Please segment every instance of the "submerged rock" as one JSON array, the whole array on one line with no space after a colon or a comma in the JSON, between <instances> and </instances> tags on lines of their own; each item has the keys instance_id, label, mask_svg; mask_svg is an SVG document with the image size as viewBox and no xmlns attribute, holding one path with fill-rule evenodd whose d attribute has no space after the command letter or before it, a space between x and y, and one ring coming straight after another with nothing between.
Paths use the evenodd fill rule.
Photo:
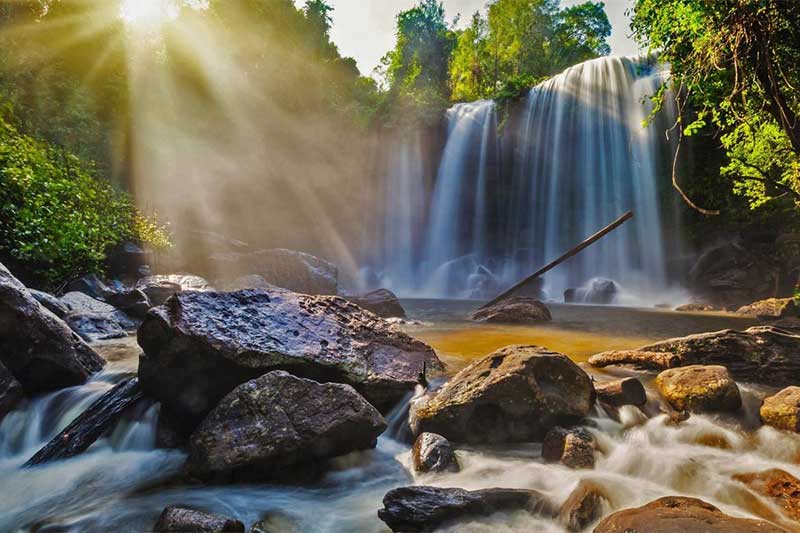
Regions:
<instances>
[{"instance_id":1,"label":"submerged rock","mask_svg":"<svg viewBox=\"0 0 800 533\"><path fill-rule=\"evenodd\" d=\"M736 411L741 407L742 402L740 393L737 385L725 367L716 365L707 366L701 365L693 365L685 367L671 369L661 372L656 379L656 384L660 392L671 408L677 411L687 411L697 413L707 412Z\"/></svg>"},{"instance_id":2,"label":"submerged rock","mask_svg":"<svg viewBox=\"0 0 800 533\"><path fill-rule=\"evenodd\" d=\"M641 507L619 511L607 517L594 529L594 533L683 533L692 532L715 533L787 533L783 529L764 521L738 518L727 515L714 506L696 498L672 496L658 499Z\"/></svg>"},{"instance_id":3,"label":"submerged rock","mask_svg":"<svg viewBox=\"0 0 800 533\"><path fill-rule=\"evenodd\" d=\"M23 397L24 395L21 384L16 379L1 363L0 366L0 421L10 412L11 412Z\"/></svg>"},{"instance_id":4,"label":"submerged rock","mask_svg":"<svg viewBox=\"0 0 800 533\"><path fill-rule=\"evenodd\" d=\"M379 318L340 298L303 295L286 291L254 289L228 293L204 292L186 292L175 295L166 305L150 311L138 332L138 340L144 351L140 359L139 373L145 390L191 427L213 408L223 396L241 384L273 370L283 370L318 381L350 384L379 409L391 409L408 391L413 390L424 362L430 370L442 369L441 363L429 346L395 329Z\"/></svg>"},{"instance_id":5,"label":"submerged rock","mask_svg":"<svg viewBox=\"0 0 800 533\"><path fill-rule=\"evenodd\" d=\"M735 475L734 479L743 483L759 495L769 499L782 510L789 519L800 522L800 479L780 469L772 469L761 472Z\"/></svg>"},{"instance_id":6,"label":"submerged rock","mask_svg":"<svg viewBox=\"0 0 800 533\"><path fill-rule=\"evenodd\" d=\"M555 515L554 505L544 496L534 490L511 489L501 489L497 488L471 491L458 488L444 488L424 486L410 486L390 490L383 499L384 507L378 511L378 517L383 521L395 532L423 532L434 531L446 524L458 520L490 515L498 512L524 510L550 517Z\"/></svg>"},{"instance_id":7,"label":"submerged rock","mask_svg":"<svg viewBox=\"0 0 800 533\"><path fill-rule=\"evenodd\" d=\"M473 313L472 320L491 323L527 323L549 321L552 319L549 309L541 302L532 298L520 297L514 297L503 300L492 306L484 309L480 309Z\"/></svg>"},{"instance_id":8,"label":"submerged rock","mask_svg":"<svg viewBox=\"0 0 800 533\"><path fill-rule=\"evenodd\" d=\"M778 429L800 433L800 386L792 386L784 389L772 396L765 398L760 408L760 416L763 422Z\"/></svg>"},{"instance_id":9,"label":"submerged rock","mask_svg":"<svg viewBox=\"0 0 800 533\"><path fill-rule=\"evenodd\" d=\"M588 480L581 480L560 508L558 516L559 523L568 531L577 533L585 529L603 515L604 508L610 504L610 499L603 488Z\"/></svg>"},{"instance_id":10,"label":"submerged rock","mask_svg":"<svg viewBox=\"0 0 800 533\"><path fill-rule=\"evenodd\" d=\"M22 385L26 393L31 394L82 384L93 374L103 368L105 361L60 319L38 303L27 290L4 266L0 263L0 361Z\"/></svg>"},{"instance_id":11,"label":"submerged rock","mask_svg":"<svg viewBox=\"0 0 800 533\"><path fill-rule=\"evenodd\" d=\"M268 249L246 253L225 253L212 256L211 260L218 275L223 275L230 279L246 275L256 274L261 276L272 285L301 293L319 295L337 295L338 275L336 265L307 253L285 249Z\"/></svg>"},{"instance_id":12,"label":"submerged rock","mask_svg":"<svg viewBox=\"0 0 800 533\"><path fill-rule=\"evenodd\" d=\"M406 314L404 309L400 303L398 297L392 292L387 289L379 289L360 296L346 298L350 301L361 307L370 311L383 318L390 318L394 317L401 318L405 318Z\"/></svg>"},{"instance_id":13,"label":"submerged rock","mask_svg":"<svg viewBox=\"0 0 800 533\"><path fill-rule=\"evenodd\" d=\"M69 308L55 296L46 292L36 290L32 289L28 289L29 293L44 307L50 311L59 318L63 319L69 311Z\"/></svg>"},{"instance_id":14,"label":"submerged rock","mask_svg":"<svg viewBox=\"0 0 800 533\"><path fill-rule=\"evenodd\" d=\"M564 355L537 346L509 346L476 361L458 373L430 399L417 402L411 411L411 426L415 433L434 432L456 441L473 443L541 441L548 430L558 425L570 425L578 422L587 415L595 400L594 388L588 375Z\"/></svg>"},{"instance_id":15,"label":"submerged rock","mask_svg":"<svg viewBox=\"0 0 800 533\"><path fill-rule=\"evenodd\" d=\"M412 459L415 471L423 473L432 472L458 472L460 468L455 452L450 442L445 438L440 435L432 433L421 433L413 445L412 454Z\"/></svg>"},{"instance_id":16,"label":"submerged rock","mask_svg":"<svg viewBox=\"0 0 800 533\"><path fill-rule=\"evenodd\" d=\"M737 310L737 314L757 317L763 319L777 320L783 318L796 317L800 317L800 306L794 298L771 298L764 300L758 301L748 305L741 307Z\"/></svg>"},{"instance_id":17,"label":"submerged rock","mask_svg":"<svg viewBox=\"0 0 800 533\"><path fill-rule=\"evenodd\" d=\"M296 467L307 470L327 459L354 451L374 448L378 437L386 428L386 423L378 411L348 385L331 383L321 384L311 380L296 377L281 371L274 371L241 385L228 394L200 425L190 438L190 454L187 465L192 474L204 480L229 481L255 481L285 478Z\"/></svg>"},{"instance_id":18,"label":"submerged rock","mask_svg":"<svg viewBox=\"0 0 800 533\"><path fill-rule=\"evenodd\" d=\"M180 506L171 506L164 509L153 529L157 533L239 533L245 533L245 525L240 521Z\"/></svg>"},{"instance_id":19,"label":"submerged rock","mask_svg":"<svg viewBox=\"0 0 800 533\"><path fill-rule=\"evenodd\" d=\"M705 365L720 365L726 367L734 377L743 381L776 386L787 386L795 384L800 373L800 334L770 326L755 326L743 332L731 330L697 334L668 340L634 350L604 352L590 357L589 362L592 366L601 367L613 365L631 365L637 369L658 370L698 364Z\"/></svg>"},{"instance_id":20,"label":"submerged rock","mask_svg":"<svg viewBox=\"0 0 800 533\"><path fill-rule=\"evenodd\" d=\"M570 468L576 469L593 468L595 463L594 459L595 441L591 434L585 428L573 428L567 429L560 427L556 427L547 432L543 441L542 450L542 456L546 462L558 462Z\"/></svg>"}]
</instances>

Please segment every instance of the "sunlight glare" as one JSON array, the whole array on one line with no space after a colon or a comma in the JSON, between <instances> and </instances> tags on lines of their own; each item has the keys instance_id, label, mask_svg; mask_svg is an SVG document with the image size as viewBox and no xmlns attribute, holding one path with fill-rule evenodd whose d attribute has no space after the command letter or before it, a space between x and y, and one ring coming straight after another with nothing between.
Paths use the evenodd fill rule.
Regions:
<instances>
[{"instance_id":1,"label":"sunlight glare","mask_svg":"<svg viewBox=\"0 0 800 533\"><path fill-rule=\"evenodd\" d=\"M179 8L177 4L174 0L122 0L120 7L120 17L128 27L138 31L152 32L157 30L165 23L175 19L179 13Z\"/></svg>"}]
</instances>

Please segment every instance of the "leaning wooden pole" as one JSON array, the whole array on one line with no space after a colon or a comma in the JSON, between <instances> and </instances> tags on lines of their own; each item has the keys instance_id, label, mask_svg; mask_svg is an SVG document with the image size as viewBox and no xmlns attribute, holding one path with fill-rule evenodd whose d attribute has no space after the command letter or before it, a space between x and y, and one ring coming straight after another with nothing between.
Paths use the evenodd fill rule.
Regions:
<instances>
[{"instance_id":1,"label":"leaning wooden pole","mask_svg":"<svg viewBox=\"0 0 800 533\"><path fill-rule=\"evenodd\" d=\"M518 283L495 298L478 309L484 309L494 305L508 297L521 288L563 262L577 254L623 224L634 217L633 211L629 211L613 222L588 238L558 258L544 266L534 273Z\"/></svg>"}]
</instances>

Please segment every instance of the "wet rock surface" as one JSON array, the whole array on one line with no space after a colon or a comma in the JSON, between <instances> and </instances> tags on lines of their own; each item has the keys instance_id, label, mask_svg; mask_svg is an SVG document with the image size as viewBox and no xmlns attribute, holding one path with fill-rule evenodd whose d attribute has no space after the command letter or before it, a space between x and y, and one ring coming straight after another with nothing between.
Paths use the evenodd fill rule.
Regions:
<instances>
[{"instance_id":1,"label":"wet rock surface","mask_svg":"<svg viewBox=\"0 0 800 533\"><path fill-rule=\"evenodd\" d=\"M559 523L569 532L581 532L602 516L605 506L609 505L610 499L603 488L590 481L581 480L560 508L558 516Z\"/></svg>"},{"instance_id":2,"label":"wet rock surface","mask_svg":"<svg viewBox=\"0 0 800 533\"><path fill-rule=\"evenodd\" d=\"M490 307L476 311L471 318L476 321L491 323L531 323L547 321L551 321L552 317L548 308L541 302L532 298L520 297L513 297L501 301Z\"/></svg>"},{"instance_id":3,"label":"wet rock surface","mask_svg":"<svg viewBox=\"0 0 800 533\"><path fill-rule=\"evenodd\" d=\"M207 280L201 277L189 274L171 274L167 275L155 275L142 278L138 280L135 288L142 291L146 295L153 306L159 306L164 304L168 298L175 294L185 291L213 291L214 289Z\"/></svg>"},{"instance_id":4,"label":"wet rock surface","mask_svg":"<svg viewBox=\"0 0 800 533\"><path fill-rule=\"evenodd\" d=\"M682 312L706 312L715 311L716 309L713 305L705 303L691 303L687 304L681 305L675 308L675 311Z\"/></svg>"},{"instance_id":5,"label":"wet rock surface","mask_svg":"<svg viewBox=\"0 0 800 533\"><path fill-rule=\"evenodd\" d=\"M646 404L647 400L647 396L646 391L641 381L635 378L624 378L624 379L594 383L598 401L606 405L614 407L620 407L626 405L632 405L640 407Z\"/></svg>"},{"instance_id":6,"label":"wet rock surface","mask_svg":"<svg viewBox=\"0 0 800 533\"><path fill-rule=\"evenodd\" d=\"M0 421L15 407L24 396L22 386L5 366L0 363Z\"/></svg>"},{"instance_id":7,"label":"wet rock surface","mask_svg":"<svg viewBox=\"0 0 800 533\"><path fill-rule=\"evenodd\" d=\"M786 388L771 396L765 398L760 408L760 416L763 422L778 429L800 433L800 386L792 386Z\"/></svg>"},{"instance_id":8,"label":"wet rock surface","mask_svg":"<svg viewBox=\"0 0 800 533\"><path fill-rule=\"evenodd\" d=\"M458 373L431 398L415 403L410 416L411 426L415 433L433 432L457 442L485 443L541 441L548 430L558 425L572 425L586 416L594 403L595 393L589 376L565 355L534 346L509 346L476 361Z\"/></svg>"},{"instance_id":9,"label":"wet rock surface","mask_svg":"<svg viewBox=\"0 0 800 533\"><path fill-rule=\"evenodd\" d=\"M415 440L412 450L412 459L415 471L422 473L433 472L458 472L460 468L454 449L449 441L440 435L432 433L423 433Z\"/></svg>"},{"instance_id":10,"label":"wet rock surface","mask_svg":"<svg viewBox=\"0 0 800 533\"><path fill-rule=\"evenodd\" d=\"M28 289L29 293L44 307L58 317L63 319L69 311L69 308L64 304L55 296L46 292L36 290L32 289Z\"/></svg>"},{"instance_id":11,"label":"wet rock surface","mask_svg":"<svg viewBox=\"0 0 800 533\"><path fill-rule=\"evenodd\" d=\"M770 299L762 300L739 308L736 312L743 315L752 316L768 320L775 320L783 318L800 317L800 306L796 300L792 298L772 298Z\"/></svg>"},{"instance_id":12,"label":"wet rock surface","mask_svg":"<svg viewBox=\"0 0 800 533\"><path fill-rule=\"evenodd\" d=\"M281 371L275 371L241 385L228 394L200 425L190 438L190 454L187 466L192 474L204 480L225 481L246 481L290 478L294 468L311 469L324 460L351 452L374 447L378 437L386 428L386 423L378 411L348 385L333 383L321 384L311 380L296 377Z\"/></svg>"},{"instance_id":13,"label":"wet rock surface","mask_svg":"<svg viewBox=\"0 0 800 533\"><path fill-rule=\"evenodd\" d=\"M388 318L396 317L397 318L405 318L406 314L397 296L392 292L387 289L379 289L360 296L347 297L348 300L363 308L372 312L381 317Z\"/></svg>"},{"instance_id":14,"label":"wet rock surface","mask_svg":"<svg viewBox=\"0 0 800 533\"><path fill-rule=\"evenodd\" d=\"M497 488L472 491L456 488L444 488L424 486L412 486L393 489L386 494L383 500L384 507L378 511L378 515L394 532L421 532L434 531L443 525L459 520L477 516L487 516L498 512L523 510L548 516L554 516L556 512L551 502L544 496L536 491L516 489L501 489Z\"/></svg>"},{"instance_id":15,"label":"wet rock surface","mask_svg":"<svg viewBox=\"0 0 800 533\"><path fill-rule=\"evenodd\" d=\"M584 428L568 428L556 427L546 433L542 447L542 458L548 462L558 462L570 468L577 469L588 469L594 467L594 458L595 442L590 432Z\"/></svg>"},{"instance_id":16,"label":"wet rock surface","mask_svg":"<svg viewBox=\"0 0 800 533\"><path fill-rule=\"evenodd\" d=\"M123 338L128 335L125 329L109 315L105 314L95 313L71 312L66 315L64 319L71 329L77 333L85 340L91 343L106 340Z\"/></svg>"},{"instance_id":17,"label":"wet rock surface","mask_svg":"<svg viewBox=\"0 0 800 533\"><path fill-rule=\"evenodd\" d=\"M733 478L745 484L758 495L768 498L780 508L788 518L800 523L800 479L782 470L772 469L762 472L737 475Z\"/></svg>"},{"instance_id":18,"label":"wet rock surface","mask_svg":"<svg viewBox=\"0 0 800 533\"><path fill-rule=\"evenodd\" d=\"M695 498L671 496L658 499L641 507L617 512L607 517L594 529L594 533L684 533L689 532L718 533L786 533L784 529L764 521L738 518L727 515L712 505Z\"/></svg>"},{"instance_id":19,"label":"wet rock surface","mask_svg":"<svg viewBox=\"0 0 800 533\"><path fill-rule=\"evenodd\" d=\"M157 533L245 533L245 525L240 521L180 506L171 506L164 509L153 529Z\"/></svg>"},{"instance_id":20,"label":"wet rock surface","mask_svg":"<svg viewBox=\"0 0 800 533\"><path fill-rule=\"evenodd\" d=\"M28 394L32 394L82 384L93 374L103 368L105 361L98 355L60 319L38 303L27 290L4 266L0 264L0 361L20 383Z\"/></svg>"},{"instance_id":21,"label":"wet rock surface","mask_svg":"<svg viewBox=\"0 0 800 533\"><path fill-rule=\"evenodd\" d=\"M726 330L671 339L634 350L604 352L590 357L589 364L600 368L612 365L629 365L641 370L658 370L699 364L725 366L734 378L747 382L760 383L772 386L787 386L795 384L800 373L800 334L772 326L755 326L744 331Z\"/></svg>"},{"instance_id":22,"label":"wet rock surface","mask_svg":"<svg viewBox=\"0 0 800 533\"><path fill-rule=\"evenodd\" d=\"M239 385L273 370L283 370L318 381L350 384L378 409L389 409L414 387L424 362L431 371L441 369L442 365L430 347L392 327L381 319L340 298L303 295L280 290L269 291L253 289L229 293L186 292L175 295L165 306L151 310L138 332L138 340L145 352L140 359L139 372L144 390L188 422L199 421L226 394Z\"/></svg>"},{"instance_id":23,"label":"wet rock surface","mask_svg":"<svg viewBox=\"0 0 800 533\"><path fill-rule=\"evenodd\" d=\"M656 379L656 384L661 394L669 404L671 408L677 411L686 411L698 413L709 412L736 411L742 406L741 396L737 385L725 367L716 365L707 366L701 365L692 365L685 367L671 369L661 372Z\"/></svg>"}]
</instances>

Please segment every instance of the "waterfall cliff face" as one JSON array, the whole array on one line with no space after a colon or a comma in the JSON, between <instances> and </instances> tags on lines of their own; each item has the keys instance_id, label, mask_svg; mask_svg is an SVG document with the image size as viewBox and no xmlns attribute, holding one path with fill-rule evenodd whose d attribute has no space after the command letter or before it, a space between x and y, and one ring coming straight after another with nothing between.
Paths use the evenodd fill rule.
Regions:
<instances>
[{"instance_id":1,"label":"waterfall cliff face","mask_svg":"<svg viewBox=\"0 0 800 533\"><path fill-rule=\"evenodd\" d=\"M379 268L387 285L402 295L445 297L485 297L513 283L570 248L629 209L635 211L635 219L547 275L544 284L549 297L560 300L565 289L589 284L594 278L611 278L638 298L652 298L669 288L667 259L679 251L678 229L668 192L671 147L664 134L672 112L668 106L657 121L644 127L653 107L649 97L655 94L669 72L648 59L611 57L584 62L532 89L524 106L508 119L501 134L498 128L498 114L491 100L456 105L448 111L447 139L434 185L425 190L421 179L413 192L394 188L387 204L387 248L404 259L385 260ZM411 205L425 210L411 226L396 227ZM397 237L403 231L414 237Z\"/></svg>"}]
</instances>

